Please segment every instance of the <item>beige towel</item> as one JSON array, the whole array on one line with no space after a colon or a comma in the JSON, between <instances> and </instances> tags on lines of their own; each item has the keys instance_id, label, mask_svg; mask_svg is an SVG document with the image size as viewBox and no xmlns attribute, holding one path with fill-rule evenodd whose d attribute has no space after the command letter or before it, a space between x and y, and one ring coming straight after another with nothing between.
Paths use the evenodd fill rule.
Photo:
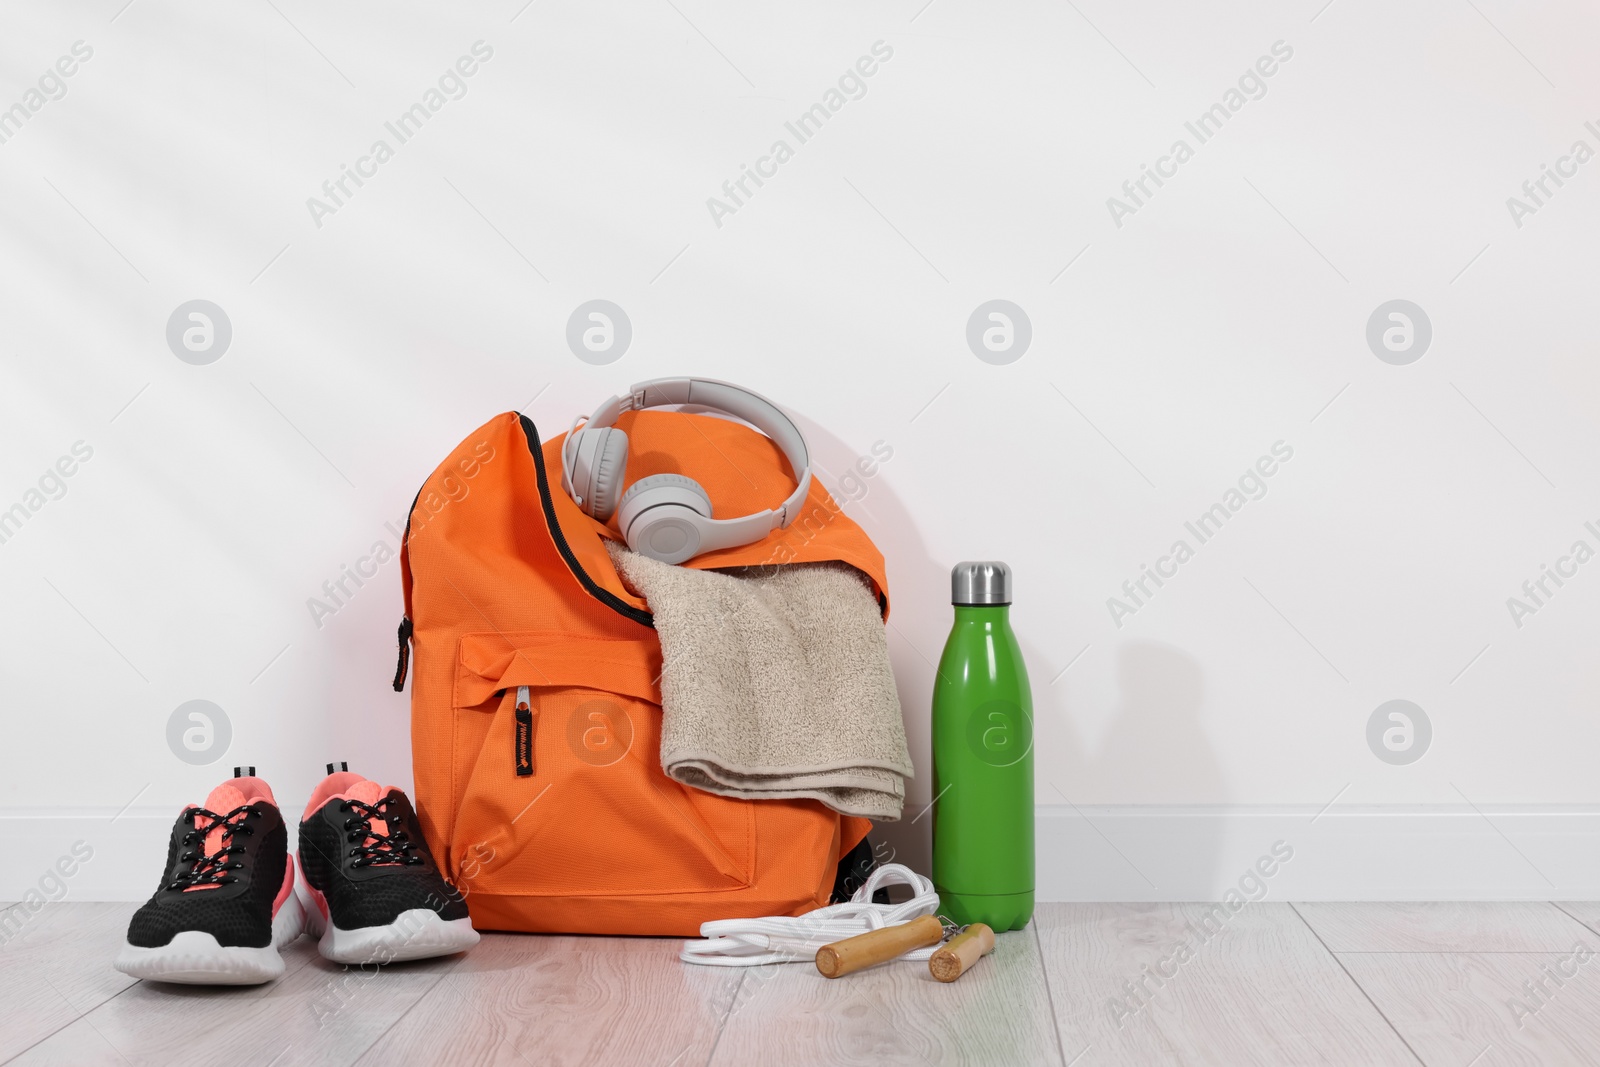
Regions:
<instances>
[{"instance_id":1,"label":"beige towel","mask_svg":"<svg viewBox=\"0 0 1600 1067\"><path fill-rule=\"evenodd\" d=\"M649 603L663 651L661 758L665 773L679 782L717 794L760 799L813 798L840 812L885 821L898 820L904 805L904 778L913 774L879 607L865 576L841 562L703 571L660 563L607 540L607 548L626 583Z\"/></svg>"}]
</instances>

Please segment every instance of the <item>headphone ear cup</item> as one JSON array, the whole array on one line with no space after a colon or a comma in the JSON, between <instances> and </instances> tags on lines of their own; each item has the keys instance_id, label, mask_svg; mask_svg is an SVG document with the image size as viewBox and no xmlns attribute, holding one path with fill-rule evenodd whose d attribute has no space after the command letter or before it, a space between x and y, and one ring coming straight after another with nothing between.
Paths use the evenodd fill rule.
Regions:
<instances>
[{"instance_id":1,"label":"headphone ear cup","mask_svg":"<svg viewBox=\"0 0 1600 1067\"><path fill-rule=\"evenodd\" d=\"M609 521L617 506L625 476L629 445L626 433L620 429L604 428L593 432L605 435L600 442L591 465L590 493L591 515L602 522Z\"/></svg>"},{"instance_id":2,"label":"headphone ear cup","mask_svg":"<svg viewBox=\"0 0 1600 1067\"><path fill-rule=\"evenodd\" d=\"M615 509L625 475L629 441L624 431L610 427L576 430L571 446L569 465L563 470L564 486L585 513L603 522L608 521Z\"/></svg>"},{"instance_id":3,"label":"headphone ear cup","mask_svg":"<svg viewBox=\"0 0 1600 1067\"><path fill-rule=\"evenodd\" d=\"M703 524L712 518L712 505L708 494L698 482L680 474L658 474L640 480L627 490L618 505L618 525L630 549L648 557L672 564L682 563L699 552Z\"/></svg>"}]
</instances>

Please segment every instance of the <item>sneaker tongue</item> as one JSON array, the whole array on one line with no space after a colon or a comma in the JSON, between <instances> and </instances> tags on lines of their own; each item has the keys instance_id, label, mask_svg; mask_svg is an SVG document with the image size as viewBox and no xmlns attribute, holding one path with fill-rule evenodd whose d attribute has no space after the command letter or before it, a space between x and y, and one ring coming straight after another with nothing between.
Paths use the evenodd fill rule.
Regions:
<instances>
[{"instance_id":1,"label":"sneaker tongue","mask_svg":"<svg viewBox=\"0 0 1600 1067\"><path fill-rule=\"evenodd\" d=\"M236 808L244 805L248 802L243 792L230 782L224 782L213 789L207 797L204 805L207 809L220 815L224 815Z\"/></svg>"},{"instance_id":2,"label":"sneaker tongue","mask_svg":"<svg viewBox=\"0 0 1600 1067\"><path fill-rule=\"evenodd\" d=\"M343 791L342 796L348 799L354 799L368 805L376 804L383 795L383 789L378 783L368 780L352 783L349 788Z\"/></svg>"},{"instance_id":3,"label":"sneaker tongue","mask_svg":"<svg viewBox=\"0 0 1600 1067\"><path fill-rule=\"evenodd\" d=\"M352 784L339 795L343 798L357 801L369 806L377 804L387 792L378 783L368 780L362 780ZM383 818L373 817L368 820L369 829L372 837L388 836L388 824Z\"/></svg>"},{"instance_id":4,"label":"sneaker tongue","mask_svg":"<svg viewBox=\"0 0 1600 1067\"><path fill-rule=\"evenodd\" d=\"M213 789L207 797L204 806L208 810L224 817L231 811L248 803L248 797L230 782L224 782ZM215 826L206 832L202 841L200 851L203 856L213 854L223 847L223 829L219 826ZM211 820L204 820L210 826ZM199 888L213 888L208 886Z\"/></svg>"}]
</instances>

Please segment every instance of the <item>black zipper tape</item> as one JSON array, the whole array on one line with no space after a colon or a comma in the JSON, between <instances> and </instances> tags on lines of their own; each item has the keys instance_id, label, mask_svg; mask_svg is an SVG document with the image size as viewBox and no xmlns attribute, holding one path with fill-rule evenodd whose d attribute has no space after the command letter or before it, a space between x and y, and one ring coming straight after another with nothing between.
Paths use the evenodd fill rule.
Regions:
<instances>
[{"instance_id":1,"label":"black zipper tape","mask_svg":"<svg viewBox=\"0 0 1600 1067\"><path fill-rule=\"evenodd\" d=\"M519 413L518 418L525 435L535 468L542 511L554 543L569 568L587 592L602 603L635 622L653 628L653 616L650 612L632 607L594 581L578 562L557 520L537 429L528 417ZM393 688L397 693L403 691L409 664L409 642L414 627L410 617L404 617L399 628L399 650ZM402 542L408 547L412 520L424 484L419 489L408 512Z\"/></svg>"},{"instance_id":2,"label":"black zipper tape","mask_svg":"<svg viewBox=\"0 0 1600 1067\"><path fill-rule=\"evenodd\" d=\"M526 436L535 467L541 505L548 529L559 552L575 576L589 593L602 603L630 619L645 626L653 627L653 616L650 612L632 607L594 581L580 565L564 535L557 520L538 433L533 423L527 416L519 414L520 424Z\"/></svg>"}]
</instances>

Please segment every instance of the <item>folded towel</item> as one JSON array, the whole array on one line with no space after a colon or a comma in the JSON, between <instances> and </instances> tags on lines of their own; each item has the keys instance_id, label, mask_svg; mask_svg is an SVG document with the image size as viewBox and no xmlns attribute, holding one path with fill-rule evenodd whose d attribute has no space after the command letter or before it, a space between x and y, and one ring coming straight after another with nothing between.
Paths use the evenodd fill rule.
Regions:
<instances>
[{"instance_id":1,"label":"folded towel","mask_svg":"<svg viewBox=\"0 0 1600 1067\"><path fill-rule=\"evenodd\" d=\"M880 610L865 576L841 562L708 571L663 564L608 541L606 546L625 582L649 603L663 651L661 757L664 772L679 782L713 793L754 799L813 798L840 812L885 821L898 820L904 805L904 779L913 773Z\"/></svg>"}]
</instances>

